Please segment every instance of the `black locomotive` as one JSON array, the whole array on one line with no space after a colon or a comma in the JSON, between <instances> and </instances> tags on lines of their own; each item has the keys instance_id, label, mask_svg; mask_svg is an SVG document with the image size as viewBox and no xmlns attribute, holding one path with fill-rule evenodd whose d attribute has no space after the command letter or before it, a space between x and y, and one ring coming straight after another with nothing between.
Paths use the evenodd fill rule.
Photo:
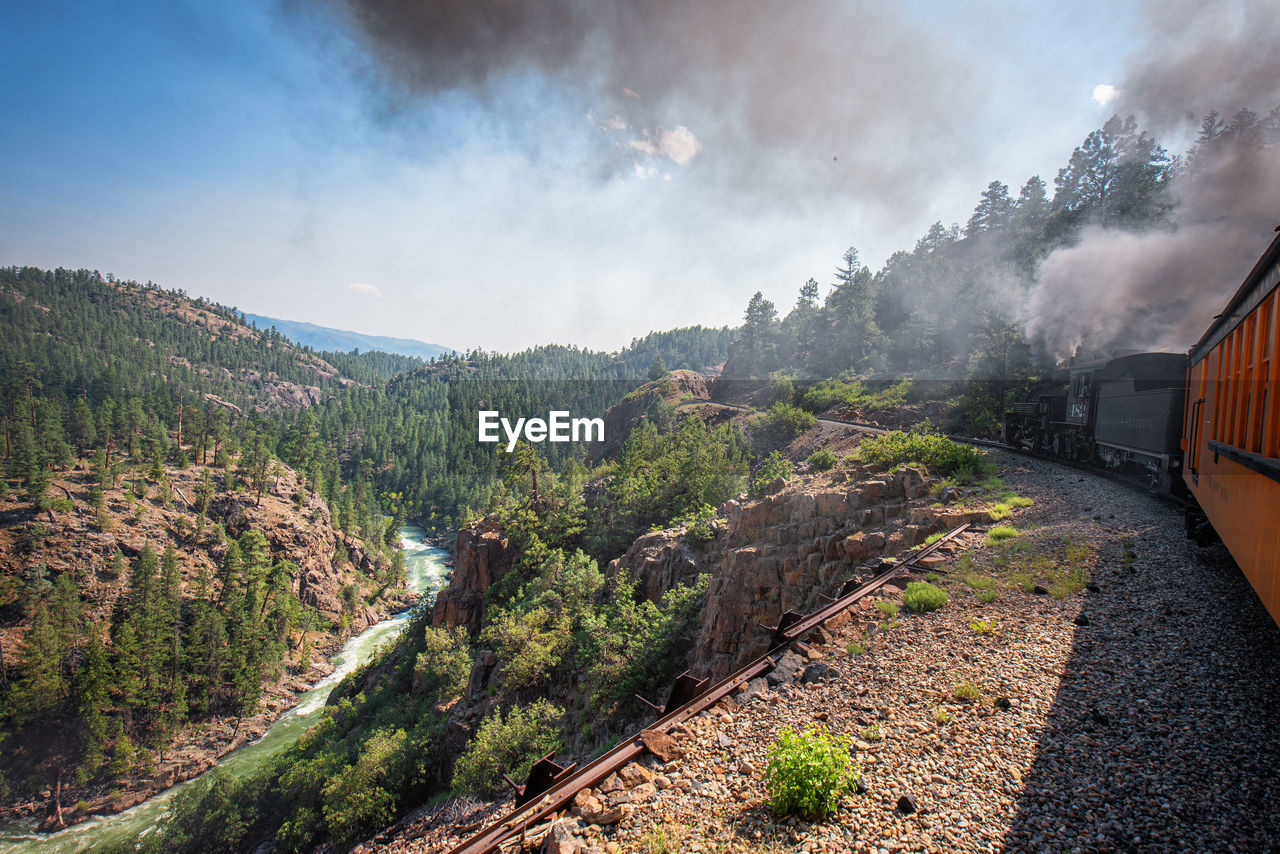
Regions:
<instances>
[{"instance_id":1,"label":"black locomotive","mask_svg":"<svg viewBox=\"0 0 1280 854\"><path fill-rule=\"evenodd\" d=\"M1184 353L1140 353L1112 359L1076 364L1026 392L1005 415L1002 438L1008 444L1031 451L1149 478L1151 489L1166 493L1181 488L1181 433L1188 359Z\"/></svg>"}]
</instances>

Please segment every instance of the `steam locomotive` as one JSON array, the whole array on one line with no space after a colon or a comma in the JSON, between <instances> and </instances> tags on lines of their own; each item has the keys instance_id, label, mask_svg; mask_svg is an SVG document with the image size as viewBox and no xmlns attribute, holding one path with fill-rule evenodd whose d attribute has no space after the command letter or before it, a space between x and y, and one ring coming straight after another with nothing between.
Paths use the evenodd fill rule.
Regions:
<instances>
[{"instance_id":1,"label":"steam locomotive","mask_svg":"<svg viewBox=\"0 0 1280 854\"><path fill-rule=\"evenodd\" d=\"M1181 441L1188 359L1184 353L1137 353L1112 359L1076 364L1025 392L1004 416L1003 440L1011 446L1147 478L1151 489L1165 493L1181 491Z\"/></svg>"},{"instance_id":2,"label":"steam locomotive","mask_svg":"<svg viewBox=\"0 0 1280 854\"><path fill-rule=\"evenodd\" d=\"M1004 440L1010 445L1112 469L1140 473L1154 490L1186 496L1188 535L1203 541L1205 533L1220 537L1278 625L1280 617L1280 392L1280 236L1274 238L1223 311L1211 320L1202 338L1187 354L1141 353L1071 367L1027 392L1005 413Z\"/></svg>"}]
</instances>

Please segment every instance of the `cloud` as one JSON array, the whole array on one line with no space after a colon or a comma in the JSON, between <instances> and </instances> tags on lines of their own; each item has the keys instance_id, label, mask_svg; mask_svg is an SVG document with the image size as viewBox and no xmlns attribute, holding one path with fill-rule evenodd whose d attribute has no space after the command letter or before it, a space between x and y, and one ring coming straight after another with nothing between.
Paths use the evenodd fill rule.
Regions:
<instances>
[{"instance_id":1,"label":"cloud","mask_svg":"<svg viewBox=\"0 0 1280 854\"><path fill-rule=\"evenodd\" d=\"M666 157L679 165L686 165L693 160L702 149L702 144L690 130L682 125L671 130L661 129L655 134L646 133L644 138L631 141L631 147L653 157Z\"/></svg>"},{"instance_id":2,"label":"cloud","mask_svg":"<svg viewBox=\"0 0 1280 854\"><path fill-rule=\"evenodd\" d=\"M1092 100L1097 104L1101 106L1105 106L1117 98L1120 92L1115 86L1109 84L1101 83L1094 87L1092 94Z\"/></svg>"},{"instance_id":3,"label":"cloud","mask_svg":"<svg viewBox=\"0 0 1280 854\"><path fill-rule=\"evenodd\" d=\"M547 0L536 4L495 0L440 0L410 4L397 0L326 0L343 32L350 35L371 75L370 98L391 101L390 114L405 96L445 102L460 95L491 107L534 154L565 150L545 143L548 115L544 100L512 98L511 93L531 80L567 103L586 105L611 129L618 124L650 133L620 147L604 133L579 169L604 181L630 169L635 150L687 166L703 149L716 152L715 162L701 170L705 191L769 196L774 204L809 206L822 199L857 199L885 222L884 213L923 219L957 163L984 156L990 145L971 120L995 82L945 27L924 25L914 15L833 0L793 4L740 3L735 0L624 0L604 5L576 0ZM840 170L828 168L838 151Z\"/></svg>"},{"instance_id":4,"label":"cloud","mask_svg":"<svg viewBox=\"0 0 1280 854\"><path fill-rule=\"evenodd\" d=\"M358 282L347 285L351 290L364 295L380 299L383 295L378 287L371 283L363 282Z\"/></svg>"}]
</instances>

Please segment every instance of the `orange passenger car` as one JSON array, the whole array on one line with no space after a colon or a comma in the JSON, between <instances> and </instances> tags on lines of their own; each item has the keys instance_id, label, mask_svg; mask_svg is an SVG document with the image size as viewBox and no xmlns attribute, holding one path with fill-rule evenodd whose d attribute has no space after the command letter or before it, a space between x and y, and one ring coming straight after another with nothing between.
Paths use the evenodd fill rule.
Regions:
<instances>
[{"instance_id":1,"label":"orange passenger car","mask_svg":"<svg viewBox=\"0 0 1280 854\"><path fill-rule=\"evenodd\" d=\"M1228 548L1275 621L1280 625L1280 411L1277 352L1280 330L1280 239L1275 238L1228 305L1190 352L1182 446L1185 460L1182 476L1205 518ZM1195 533L1197 518L1189 513L1188 533Z\"/></svg>"}]
</instances>

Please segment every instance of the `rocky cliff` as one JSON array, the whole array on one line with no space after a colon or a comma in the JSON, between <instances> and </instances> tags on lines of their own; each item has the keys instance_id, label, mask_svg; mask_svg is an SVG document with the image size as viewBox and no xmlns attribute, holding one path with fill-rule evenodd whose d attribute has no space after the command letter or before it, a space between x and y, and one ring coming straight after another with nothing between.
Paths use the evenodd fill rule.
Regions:
<instances>
[{"instance_id":1,"label":"rocky cliff","mask_svg":"<svg viewBox=\"0 0 1280 854\"><path fill-rule=\"evenodd\" d=\"M494 520L486 517L458 530L455 548L455 567L447 587L438 593L432 615L432 626L464 626L473 634L479 631L483 621L485 596L490 587L501 579L514 566L517 554Z\"/></svg>"},{"instance_id":2,"label":"rocky cliff","mask_svg":"<svg viewBox=\"0 0 1280 854\"><path fill-rule=\"evenodd\" d=\"M866 567L923 542L930 534L969 520L969 515L932 506L930 479L920 470L909 468L887 473L871 466L817 478L761 499L731 501L721 507L713 539L701 545L689 544L680 528L651 533L636 540L626 554L610 563L607 576L629 572L645 595L656 601L665 591L707 572L711 577L690 667L694 672L719 678L767 650L769 634L759 627L774 625L787 610L806 612L822 604L818 594L834 595L844 580Z\"/></svg>"}]
</instances>

